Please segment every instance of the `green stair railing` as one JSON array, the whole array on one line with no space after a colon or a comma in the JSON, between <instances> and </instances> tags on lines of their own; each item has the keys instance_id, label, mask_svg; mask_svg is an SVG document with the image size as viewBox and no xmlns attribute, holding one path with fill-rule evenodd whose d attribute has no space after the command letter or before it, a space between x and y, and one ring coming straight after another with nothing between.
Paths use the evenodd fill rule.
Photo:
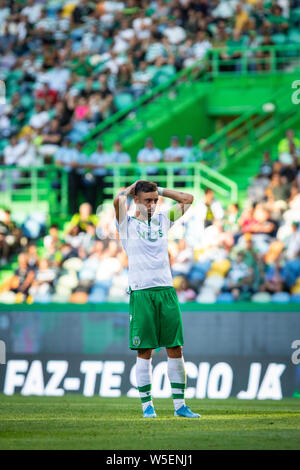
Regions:
<instances>
[{"instance_id":1,"label":"green stair railing","mask_svg":"<svg viewBox=\"0 0 300 470\"><path fill-rule=\"evenodd\" d=\"M221 58L222 52L226 51L230 53L233 49L229 47L212 49L207 52L205 58L182 70L166 82L148 91L140 98L127 107L117 112L95 127L83 140L85 144L84 151L89 154L96 150L97 140L102 139L107 150L111 148L113 141L117 140L122 126L126 126L126 130L128 137L146 128L145 113L139 114L139 110L156 101L164 100L166 113L171 111L174 102L180 98L180 91L185 87L190 87L191 97L194 91L192 85L201 82L209 82L218 77L224 77L234 73L235 77L240 74L252 76L259 73L264 74L270 74L279 73L283 71L294 72L300 69L300 44L253 47L243 47L239 48L243 57L237 60L225 60ZM260 58L255 55L260 52L266 53L268 57Z\"/></svg>"},{"instance_id":2,"label":"green stair railing","mask_svg":"<svg viewBox=\"0 0 300 470\"><path fill-rule=\"evenodd\" d=\"M210 166L216 170L220 171L229 166L235 163L251 150L271 132L289 119L294 116L300 115L300 108L292 102L291 96L293 91L283 87L274 94L252 110L243 114L219 131L207 139L202 145L202 159Z\"/></svg>"},{"instance_id":3,"label":"green stair railing","mask_svg":"<svg viewBox=\"0 0 300 470\"><path fill-rule=\"evenodd\" d=\"M43 210L51 215L65 217L68 212L68 175L64 170L55 166L49 165L48 166L34 167L27 168L12 166L0 166L0 206L10 208L16 213L23 214L27 214L32 211Z\"/></svg>"},{"instance_id":4,"label":"green stair railing","mask_svg":"<svg viewBox=\"0 0 300 470\"><path fill-rule=\"evenodd\" d=\"M243 75L256 73L273 74L282 71L288 68L289 72L294 72L300 69L300 44L282 44L284 45L268 46L246 47L235 47L227 46L210 50L207 54L207 59L211 65L210 71L212 78L232 74L241 74ZM230 55L236 51L240 52L241 56L235 59L229 58L225 58L224 53Z\"/></svg>"}]
</instances>

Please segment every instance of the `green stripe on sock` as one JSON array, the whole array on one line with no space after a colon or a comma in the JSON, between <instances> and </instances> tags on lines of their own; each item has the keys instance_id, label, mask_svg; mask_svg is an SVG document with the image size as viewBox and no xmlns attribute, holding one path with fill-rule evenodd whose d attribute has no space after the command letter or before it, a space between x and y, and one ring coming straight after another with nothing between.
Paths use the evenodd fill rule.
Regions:
<instances>
[{"instance_id":1,"label":"green stripe on sock","mask_svg":"<svg viewBox=\"0 0 300 470\"><path fill-rule=\"evenodd\" d=\"M184 394L172 394L172 398L175 399L184 399Z\"/></svg>"},{"instance_id":2,"label":"green stripe on sock","mask_svg":"<svg viewBox=\"0 0 300 470\"><path fill-rule=\"evenodd\" d=\"M146 397L142 397L141 399L141 402L144 403L152 400L152 397L150 396Z\"/></svg>"},{"instance_id":3,"label":"green stripe on sock","mask_svg":"<svg viewBox=\"0 0 300 470\"><path fill-rule=\"evenodd\" d=\"M186 384L184 383L171 383L171 388L180 389L184 390L186 388Z\"/></svg>"},{"instance_id":4,"label":"green stripe on sock","mask_svg":"<svg viewBox=\"0 0 300 470\"><path fill-rule=\"evenodd\" d=\"M151 391L151 384L147 385L141 387L138 387L138 391L140 392L144 392L142 393L146 392Z\"/></svg>"}]
</instances>

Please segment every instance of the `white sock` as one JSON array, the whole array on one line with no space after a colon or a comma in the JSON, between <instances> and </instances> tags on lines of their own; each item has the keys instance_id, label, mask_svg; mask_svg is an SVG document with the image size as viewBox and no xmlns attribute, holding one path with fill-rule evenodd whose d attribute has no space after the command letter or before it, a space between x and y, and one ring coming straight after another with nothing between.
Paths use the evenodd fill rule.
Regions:
<instances>
[{"instance_id":1,"label":"white sock","mask_svg":"<svg viewBox=\"0 0 300 470\"><path fill-rule=\"evenodd\" d=\"M185 389L186 385L186 377L183 357L179 358L168 358L168 368L167 366L169 380L171 385L172 392L172 396L175 410L179 409L181 406L185 405L184 394Z\"/></svg>"},{"instance_id":2,"label":"white sock","mask_svg":"<svg viewBox=\"0 0 300 470\"><path fill-rule=\"evenodd\" d=\"M152 387L152 359L143 359L137 356L136 367L136 379L139 392L142 404L143 412L149 405L153 406L151 391Z\"/></svg>"}]
</instances>

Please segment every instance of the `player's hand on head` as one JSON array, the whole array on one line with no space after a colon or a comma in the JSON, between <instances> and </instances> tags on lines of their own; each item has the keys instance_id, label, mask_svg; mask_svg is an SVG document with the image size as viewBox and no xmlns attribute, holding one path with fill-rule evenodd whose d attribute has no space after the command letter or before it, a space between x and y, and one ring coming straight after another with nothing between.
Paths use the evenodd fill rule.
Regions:
<instances>
[{"instance_id":1,"label":"player's hand on head","mask_svg":"<svg viewBox=\"0 0 300 470\"><path fill-rule=\"evenodd\" d=\"M132 188L130 192L131 195L135 195L135 188L137 184L141 181L144 181L140 179L136 181L135 181L132 186Z\"/></svg>"}]
</instances>

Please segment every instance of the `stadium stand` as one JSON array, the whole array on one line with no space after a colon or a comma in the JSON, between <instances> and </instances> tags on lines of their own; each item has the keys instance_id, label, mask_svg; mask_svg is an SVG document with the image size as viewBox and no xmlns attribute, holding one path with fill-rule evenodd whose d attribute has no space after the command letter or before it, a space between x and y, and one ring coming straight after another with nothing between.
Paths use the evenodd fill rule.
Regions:
<instances>
[{"instance_id":1,"label":"stadium stand","mask_svg":"<svg viewBox=\"0 0 300 470\"><path fill-rule=\"evenodd\" d=\"M206 190L203 198L172 228L169 243L170 260L174 282L181 302L193 301L202 302L232 302L236 300L254 300L258 302L276 302L299 301L300 283L300 176L299 167L300 143L290 128L278 143L276 160L271 159L269 149L262 153L259 171L248 188L248 197L243 208L236 204L222 205L210 188ZM109 205L96 216L88 203L83 203L78 214L74 215L61 231L56 224L51 225L46 235L37 237L27 228L26 236L17 232L22 244L15 243L9 247L14 255L13 269L2 283L0 301L5 302L77 302L128 301L127 291L127 260L118 240L114 224L114 211ZM7 247L8 242L17 229L7 212L3 212L1 228L2 253ZM168 202L161 197L160 207L168 207Z\"/></svg>"},{"instance_id":2,"label":"stadium stand","mask_svg":"<svg viewBox=\"0 0 300 470\"><path fill-rule=\"evenodd\" d=\"M0 128L0 148L2 163L12 169L0 183L2 191L20 192L21 208L25 193L32 201L43 183L44 198L51 205L61 209L53 224L49 217L49 207L36 214L31 211L24 220L14 224L14 214L8 200L0 214L0 254L1 258L0 303L35 302L127 302L127 261L116 234L112 208L106 203L99 212L98 205L111 198L115 173L111 165L128 164L135 159L161 163L146 174L153 179L159 174L167 181L167 162L178 162L179 186L192 187L196 181L187 168L180 169L180 163L203 164L219 170L219 149L231 147L222 137L198 141L189 136L183 141L175 135L164 148L157 148L150 134L145 135L145 143L133 157L116 138L106 145L91 134L118 112L134 108L136 101L152 90L165 86L187 67L205 67L207 57L211 57L211 76L220 72L240 73L244 65L251 72L269 71L276 59L280 70L288 66L279 51L290 45L299 46L300 5L298 1L223 1L195 0L103 2L70 2L55 0L40 2L8 2L1 0L0 5L1 24L0 31L0 78L5 81L7 104L1 107ZM170 232L169 251L174 282L180 302L232 302L236 300L275 302L300 301L300 175L299 171L300 135L297 127L287 131L256 154L247 168L237 164L223 172L242 189L242 199L232 198L230 203L213 188L201 189L203 197ZM256 53L249 52L246 63L240 51L242 47L257 47ZM84 147L90 136L93 148L88 159ZM68 187L68 200L62 198L62 187ZM133 177L130 171L122 180L121 186ZM227 53L218 50L223 46L229 47ZM249 129L249 118L243 121ZM80 188L82 199L76 199ZM160 205L169 204L161 198ZM158 106L154 111L160 115Z\"/></svg>"}]
</instances>

